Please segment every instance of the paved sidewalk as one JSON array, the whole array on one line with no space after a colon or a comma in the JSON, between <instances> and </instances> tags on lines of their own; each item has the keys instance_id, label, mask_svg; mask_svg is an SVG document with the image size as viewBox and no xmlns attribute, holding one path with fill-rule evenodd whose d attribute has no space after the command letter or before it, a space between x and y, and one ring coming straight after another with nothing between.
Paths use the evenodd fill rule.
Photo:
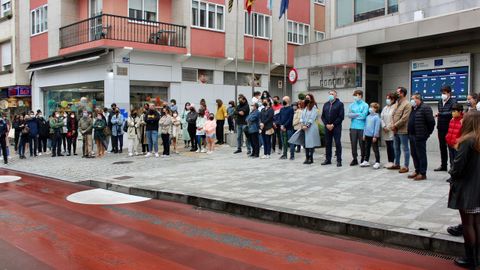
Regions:
<instances>
[{"instance_id":1,"label":"paved sidewalk","mask_svg":"<svg viewBox=\"0 0 480 270\"><path fill-rule=\"evenodd\" d=\"M236 155L231 154L235 149L228 146L222 146L212 155L183 152L179 155L174 154L171 158L147 158L140 156L130 158L123 154L108 154L104 159L83 159L78 156L55 158L44 156L22 160L13 159L8 168L61 179L72 182L92 180L145 189L208 197L220 200L252 203L269 208L275 207L370 222L415 230L444 234L447 226L460 223L458 212L446 208L449 186L445 181L449 176L445 173L434 173L433 168L439 165L438 153L429 153L430 169L427 181L416 182L409 180L403 175L384 169L377 170L348 166L349 158L344 159L344 167L320 166L322 149L316 152L315 164L308 166L302 164L304 157L303 153L298 155L295 161L278 160L279 155L274 154L270 160L248 159L244 153ZM133 162L125 164L112 164L120 161ZM350 150L345 148L344 156L348 157ZM451 238L455 241L462 241L458 238Z\"/></svg>"}]
</instances>

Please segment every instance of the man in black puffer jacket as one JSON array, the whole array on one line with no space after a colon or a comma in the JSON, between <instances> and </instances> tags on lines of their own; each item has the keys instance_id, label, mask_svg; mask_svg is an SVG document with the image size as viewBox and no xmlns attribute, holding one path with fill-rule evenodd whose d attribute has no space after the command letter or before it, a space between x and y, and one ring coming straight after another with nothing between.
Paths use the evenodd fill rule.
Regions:
<instances>
[{"instance_id":1,"label":"man in black puffer jacket","mask_svg":"<svg viewBox=\"0 0 480 270\"><path fill-rule=\"evenodd\" d=\"M437 115L438 121L437 125L438 135L441 157L441 166L434 171L447 171L447 166L449 154L448 153L448 149L446 141L446 134L447 136L450 121L452 118L452 109L453 105L457 103L451 96L452 88L448 85L446 85L441 88L442 95L441 99L438 103L438 111ZM450 165L452 166L454 160L450 160Z\"/></svg>"},{"instance_id":2,"label":"man in black puffer jacket","mask_svg":"<svg viewBox=\"0 0 480 270\"><path fill-rule=\"evenodd\" d=\"M50 127L49 123L44 117L41 111L37 109L37 113L36 117L39 125L39 130L38 149L38 153L39 155L46 154L47 148L47 143L50 133Z\"/></svg>"},{"instance_id":3,"label":"man in black puffer jacket","mask_svg":"<svg viewBox=\"0 0 480 270\"><path fill-rule=\"evenodd\" d=\"M240 94L238 98L238 102L239 102L235 110L234 114L236 122L237 128L237 149L234 153L234 154L241 153L242 151L243 138L243 134L247 125L246 118L249 115L250 111L249 105L245 96L241 94ZM251 154L251 146L247 138L246 140L247 150L247 154Z\"/></svg>"},{"instance_id":4,"label":"man in black puffer jacket","mask_svg":"<svg viewBox=\"0 0 480 270\"><path fill-rule=\"evenodd\" d=\"M416 94L412 96L411 102L412 106L412 111L409 118L408 127L408 132L411 151L411 155L413 159L415 168L415 172L407 177L409 178L418 181L427 179L426 174L428 162L427 161L427 153L426 144L435 127L435 122L432 109L427 105L424 104L420 95Z\"/></svg>"}]
</instances>

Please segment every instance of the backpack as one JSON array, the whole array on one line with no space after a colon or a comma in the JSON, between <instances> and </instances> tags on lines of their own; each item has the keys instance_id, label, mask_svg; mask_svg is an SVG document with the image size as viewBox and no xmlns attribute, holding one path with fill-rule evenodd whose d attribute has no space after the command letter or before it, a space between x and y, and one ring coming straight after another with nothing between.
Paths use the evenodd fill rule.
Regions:
<instances>
[{"instance_id":1,"label":"backpack","mask_svg":"<svg viewBox=\"0 0 480 270\"><path fill-rule=\"evenodd\" d=\"M123 132L126 133L128 132L128 126L127 122L129 121L124 121L123 126Z\"/></svg>"}]
</instances>

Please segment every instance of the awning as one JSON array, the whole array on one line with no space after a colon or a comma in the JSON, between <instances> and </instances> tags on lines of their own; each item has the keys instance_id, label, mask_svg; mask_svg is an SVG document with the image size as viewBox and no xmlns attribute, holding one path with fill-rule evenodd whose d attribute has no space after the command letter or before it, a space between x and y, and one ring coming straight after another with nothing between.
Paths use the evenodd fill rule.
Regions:
<instances>
[{"instance_id":1,"label":"awning","mask_svg":"<svg viewBox=\"0 0 480 270\"><path fill-rule=\"evenodd\" d=\"M109 50L98 50L100 51L90 52L90 53L73 56L67 56L43 62L35 63L30 64L25 71L30 72L47 69L56 67L67 66L83 62L87 62L94 61L98 59L102 56L108 54Z\"/></svg>"}]
</instances>

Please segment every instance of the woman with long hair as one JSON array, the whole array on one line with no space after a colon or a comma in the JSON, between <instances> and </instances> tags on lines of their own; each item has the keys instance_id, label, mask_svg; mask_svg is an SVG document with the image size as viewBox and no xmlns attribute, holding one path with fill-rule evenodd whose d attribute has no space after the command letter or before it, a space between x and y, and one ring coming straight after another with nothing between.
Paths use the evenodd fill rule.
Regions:
<instances>
[{"instance_id":1,"label":"woman with long hair","mask_svg":"<svg viewBox=\"0 0 480 270\"><path fill-rule=\"evenodd\" d=\"M394 146L393 148L394 133L392 129L391 130L394 110L394 105L398 99L398 95L394 92L386 94L386 105L383 109L381 113L381 124L383 132L383 138L385 139L388 159L388 163L384 168L391 168L394 164Z\"/></svg>"},{"instance_id":2,"label":"woman with long hair","mask_svg":"<svg viewBox=\"0 0 480 270\"><path fill-rule=\"evenodd\" d=\"M182 134L182 138L184 142L186 150L187 149L188 149L190 145L191 139L188 129L188 124L186 120L187 119L187 115L190 111L191 104L190 102L186 102L184 108L184 109L181 115Z\"/></svg>"},{"instance_id":3,"label":"woman with long hair","mask_svg":"<svg viewBox=\"0 0 480 270\"><path fill-rule=\"evenodd\" d=\"M100 109L97 113L97 118L94 122L93 126L94 132L94 138L96 143L97 149L97 156L100 158L104 156L105 154L106 145L105 138L106 136L104 132L105 127L107 126L105 118L102 111L101 113Z\"/></svg>"},{"instance_id":4,"label":"woman with long hair","mask_svg":"<svg viewBox=\"0 0 480 270\"><path fill-rule=\"evenodd\" d=\"M320 137L319 130L317 122L318 114L318 108L313 95L311 94L307 94L305 100L304 99L305 108L302 113L301 117L300 122L305 133L305 145L306 159L304 164L312 164L313 160L314 148L321 146L321 142Z\"/></svg>"},{"instance_id":5,"label":"woman with long hair","mask_svg":"<svg viewBox=\"0 0 480 270\"><path fill-rule=\"evenodd\" d=\"M480 112L476 111L472 111L465 115L461 132L462 134L457 143L457 153L452 168L449 172L451 176L451 183L448 203L448 207L452 209L458 209L462 220L465 252L465 258L456 259L455 263L462 266L467 266L471 269L476 269L480 264L479 260L480 250L480 151Z\"/></svg>"}]
</instances>

